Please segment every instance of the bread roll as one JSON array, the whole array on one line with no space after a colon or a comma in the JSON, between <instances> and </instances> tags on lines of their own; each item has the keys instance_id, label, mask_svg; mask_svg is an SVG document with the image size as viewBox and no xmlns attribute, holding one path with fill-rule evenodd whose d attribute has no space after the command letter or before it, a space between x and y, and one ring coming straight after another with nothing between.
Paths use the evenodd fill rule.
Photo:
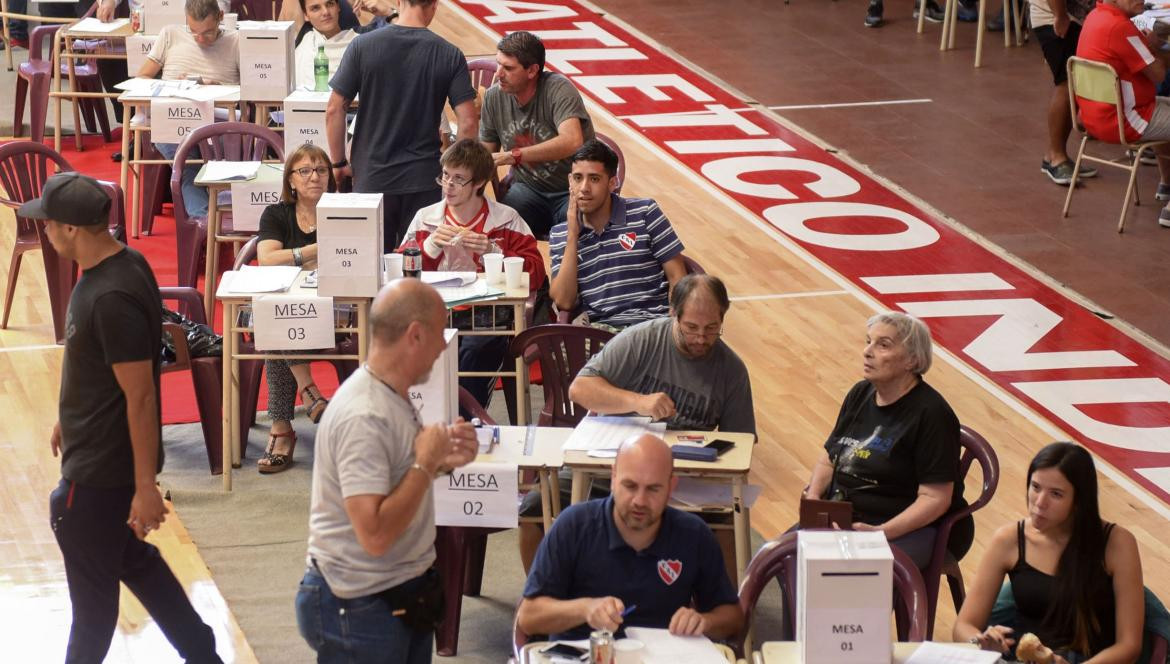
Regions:
<instances>
[{"instance_id":1,"label":"bread roll","mask_svg":"<svg viewBox=\"0 0 1170 664\"><path fill-rule=\"evenodd\" d=\"M1021 638L1017 645L1016 654L1017 659L1022 662L1028 662L1034 664L1051 664L1053 660L1053 653L1051 649L1043 645L1039 638L1034 633L1026 633Z\"/></svg>"}]
</instances>

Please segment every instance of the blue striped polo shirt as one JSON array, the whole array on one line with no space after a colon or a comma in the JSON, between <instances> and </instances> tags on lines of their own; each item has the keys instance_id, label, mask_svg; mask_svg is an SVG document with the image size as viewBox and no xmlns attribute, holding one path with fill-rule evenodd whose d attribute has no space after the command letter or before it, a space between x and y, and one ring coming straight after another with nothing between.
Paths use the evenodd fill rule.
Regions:
<instances>
[{"instance_id":1,"label":"blue striped polo shirt","mask_svg":"<svg viewBox=\"0 0 1170 664\"><path fill-rule=\"evenodd\" d=\"M611 193L611 217L600 235L584 224L578 242L578 302L592 322L598 322L622 328L669 313L669 286L662 264L681 253L684 247L656 202L650 199L626 198ZM551 229L549 239L552 275L558 274L567 242L567 222L562 222Z\"/></svg>"}]
</instances>

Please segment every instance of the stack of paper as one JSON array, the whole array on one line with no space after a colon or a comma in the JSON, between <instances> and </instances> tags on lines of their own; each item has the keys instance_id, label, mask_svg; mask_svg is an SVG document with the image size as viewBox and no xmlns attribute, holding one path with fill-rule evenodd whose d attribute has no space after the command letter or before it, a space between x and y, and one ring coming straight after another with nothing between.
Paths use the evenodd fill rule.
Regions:
<instances>
[{"instance_id":1,"label":"stack of paper","mask_svg":"<svg viewBox=\"0 0 1170 664\"><path fill-rule=\"evenodd\" d=\"M706 636L674 636L666 629L635 627L628 627L625 634L630 638L639 640L645 645L641 655L642 664L676 664L683 661L689 664L726 664L727 660Z\"/></svg>"},{"instance_id":2,"label":"stack of paper","mask_svg":"<svg viewBox=\"0 0 1170 664\"><path fill-rule=\"evenodd\" d=\"M437 288L442 287L450 287L465 286L475 282L477 278L476 273L470 272L429 271L421 273L421 280L425 283L429 284Z\"/></svg>"},{"instance_id":3,"label":"stack of paper","mask_svg":"<svg viewBox=\"0 0 1170 664\"><path fill-rule=\"evenodd\" d=\"M204 165L201 181L241 181L254 179L261 164L259 161L209 161Z\"/></svg>"},{"instance_id":4,"label":"stack of paper","mask_svg":"<svg viewBox=\"0 0 1170 664\"><path fill-rule=\"evenodd\" d=\"M129 18L116 19L108 23L104 23L98 19L93 17L87 17L70 26L68 32L78 34L109 33L115 31L124 26L129 24Z\"/></svg>"},{"instance_id":5,"label":"stack of paper","mask_svg":"<svg viewBox=\"0 0 1170 664\"><path fill-rule=\"evenodd\" d=\"M731 506L733 497L731 485L725 482L714 482L686 476L678 478L678 482L671 494L671 499L676 502L688 507L697 508L716 506ZM743 500L746 507L751 508L762 491L761 485L744 485L743 492Z\"/></svg>"},{"instance_id":6,"label":"stack of paper","mask_svg":"<svg viewBox=\"0 0 1170 664\"><path fill-rule=\"evenodd\" d=\"M932 642L923 642L906 661L906 664L995 664L1001 661L999 653L980 650L968 647Z\"/></svg>"},{"instance_id":7,"label":"stack of paper","mask_svg":"<svg viewBox=\"0 0 1170 664\"><path fill-rule=\"evenodd\" d=\"M607 452L614 453L627 438L647 433L663 436L665 430L665 422L653 423L649 417L608 416L591 415L581 420L563 446L563 450L574 450L594 452Z\"/></svg>"},{"instance_id":8,"label":"stack of paper","mask_svg":"<svg viewBox=\"0 0 1170 664\"><path fill-rule=\"evenodd\" d=\"M301 267L291 266L258 266L244 265L240 271L232 273L232 278L225 288L226 292L241 294L279 292L286 291L294 282L301 271Z\"/></svg>"},{"instance_id":9,"label":"stack of paper","mask_svg":"<svg viewBox=\"0 0 1170 664\"><path fill-rule=\"evenodd\" d=\"M482 302L498 298L504 294L503 290L489 288L485 281L474 281L468 285L462 286L437 286L436 288L446 305L451 306L471 302ZM423 272L424 276L428 273Z\"/></svg>"}]
</instances>

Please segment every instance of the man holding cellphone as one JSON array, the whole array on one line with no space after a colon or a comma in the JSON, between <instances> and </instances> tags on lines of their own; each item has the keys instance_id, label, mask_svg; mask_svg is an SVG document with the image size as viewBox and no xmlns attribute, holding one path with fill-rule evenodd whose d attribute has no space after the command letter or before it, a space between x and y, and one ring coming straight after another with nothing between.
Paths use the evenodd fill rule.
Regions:
<instances>
[{"instance_id":1,"label":"man holding cellphone","mask_svg":"<svg viewBox=\"0 0 1170 664\"><path fill-rule=\"evenodd\" d=\"M670 449L659 437L647 434L623 442L615 460L613 495L572 505L560 515L539 548L517 615L517 625L528 634L550 634L550 640L584 639L593 628L617 632L627 626L666 628L675 635L702 635L720 640L739 632L744 622L734 588L726 572L722 554L711 530L698 516L666 506L676 483Z\"/></svg>"}]
</instances>

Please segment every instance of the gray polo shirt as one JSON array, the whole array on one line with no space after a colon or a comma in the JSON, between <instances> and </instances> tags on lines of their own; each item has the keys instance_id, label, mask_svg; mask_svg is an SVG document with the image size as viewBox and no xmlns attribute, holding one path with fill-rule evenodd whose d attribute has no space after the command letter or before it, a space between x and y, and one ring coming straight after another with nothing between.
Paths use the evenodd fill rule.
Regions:
<instances>
[{"instance_id":1,"label":"gray polo shirt","mask_svg":"<svg viewBox=\"0 0 1170 664\"><path fill-rule=\"evenodd\" d=\"M392 587L423 574L435 561L434 541L435 537L433 493L429 490L407 528L384 556L370 556L359 543L344 505L345 498L364 494L387 495L400 483L415 461L413 442L421 426L411 404L363 368L350 376L337 391L317 430L310 509L308 551L336 596L348 599L369 595Z\"/></svg>"}]
</instances>

